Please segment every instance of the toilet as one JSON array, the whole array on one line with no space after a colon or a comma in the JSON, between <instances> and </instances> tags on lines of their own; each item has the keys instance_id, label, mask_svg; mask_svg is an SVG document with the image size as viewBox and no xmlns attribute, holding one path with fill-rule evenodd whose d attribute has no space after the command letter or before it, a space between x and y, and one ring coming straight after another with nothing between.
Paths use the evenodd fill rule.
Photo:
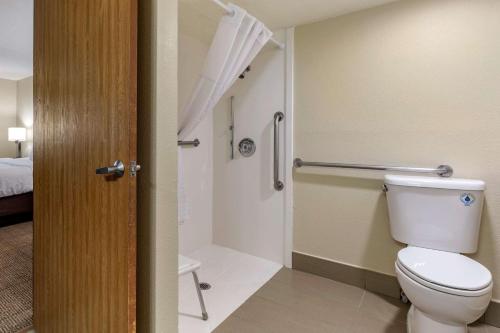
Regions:
<instances>
[{"instance_id":1,"label":"toilet","mask_svg":"<svg viewBox=\"0 0 500 333\"><path fill-rule=\"evenodd\" d=\"M412 304L408 314L407 323L409 333L467 333L467 325L481 317L486 310L492 295L492 276L488 269L463 254L473 253L477 251L485 185L484 181L476 180L392 175L386 175L384 181L388 204L391 234L394 239L408 245L399 251L395 265L396 275L403 291Z\"/></svg>"}]
</instances>

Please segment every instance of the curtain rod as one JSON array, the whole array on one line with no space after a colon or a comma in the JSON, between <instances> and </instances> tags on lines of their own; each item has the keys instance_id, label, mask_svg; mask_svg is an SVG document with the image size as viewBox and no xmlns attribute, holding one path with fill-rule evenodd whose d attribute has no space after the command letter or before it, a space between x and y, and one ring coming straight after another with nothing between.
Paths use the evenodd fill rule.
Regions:
<instances>
[{"instance_id":1,"label":"curtain rod","mask_svg":"<svg viewBox=\"0 0 500 333\"><path fill-rule=\"evenodd\" d=\"M232 16L234 13L232 9L230 8L220 0L212 0L212 2L213 2L221 7L227 14ZM284 49L284 44L280 42L273 38L271 38L270 41L275 44L278 48L283 49Z\"/></svg>"}]
</instances>

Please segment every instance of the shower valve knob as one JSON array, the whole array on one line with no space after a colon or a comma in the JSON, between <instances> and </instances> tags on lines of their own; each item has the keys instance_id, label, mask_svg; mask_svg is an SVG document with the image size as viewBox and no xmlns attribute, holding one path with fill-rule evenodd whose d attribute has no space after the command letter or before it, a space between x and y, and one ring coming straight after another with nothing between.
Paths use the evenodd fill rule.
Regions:
<instances>
[{"instance_id":1,"label":"shower valve knob","mask_svg":"<svg viewBox=\"0 0 500 333\"><path fill-rule=\"evenodd\" d=\"M242 156L246 157L250 157L251 156L255 153L256 149L256 147L255 143L252 139L248 138L245 138L241 140L238 147L240 152Z\"/></svg>"}]
</instances>

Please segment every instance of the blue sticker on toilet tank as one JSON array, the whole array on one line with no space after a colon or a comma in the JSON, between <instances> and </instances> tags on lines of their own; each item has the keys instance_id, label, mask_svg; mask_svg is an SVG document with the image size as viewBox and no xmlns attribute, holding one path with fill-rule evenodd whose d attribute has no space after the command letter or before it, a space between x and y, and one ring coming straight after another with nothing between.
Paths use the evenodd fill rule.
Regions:
<instances>
[{"instance_id":1,"label":"blue sticker on toilet tank","mask_svg":"<svg viewBox=\"0 0 500 333\"><path fill-rule=\"evenodd\" d=\"M473 194L469 193L463 193L460 198L460 201L466 206L470 206L475 202L475 198Z\"/></svg>"}]
</instances>

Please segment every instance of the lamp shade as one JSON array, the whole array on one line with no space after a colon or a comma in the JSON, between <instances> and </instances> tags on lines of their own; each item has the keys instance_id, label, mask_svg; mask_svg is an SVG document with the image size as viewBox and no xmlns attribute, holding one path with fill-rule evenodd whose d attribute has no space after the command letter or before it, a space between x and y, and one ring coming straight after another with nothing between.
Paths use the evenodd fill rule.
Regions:
<instances>
[{"instance_id":1,"label":"lamp shade","mask_svg":"<svg viewBox=\"0 0 500 333\"><path fill-rule=\"evenodd\" d=\"M10 127L12 128L8 128L8 141L26 141L26 128L18 127Z\"/></svg>"}]
</instances>

